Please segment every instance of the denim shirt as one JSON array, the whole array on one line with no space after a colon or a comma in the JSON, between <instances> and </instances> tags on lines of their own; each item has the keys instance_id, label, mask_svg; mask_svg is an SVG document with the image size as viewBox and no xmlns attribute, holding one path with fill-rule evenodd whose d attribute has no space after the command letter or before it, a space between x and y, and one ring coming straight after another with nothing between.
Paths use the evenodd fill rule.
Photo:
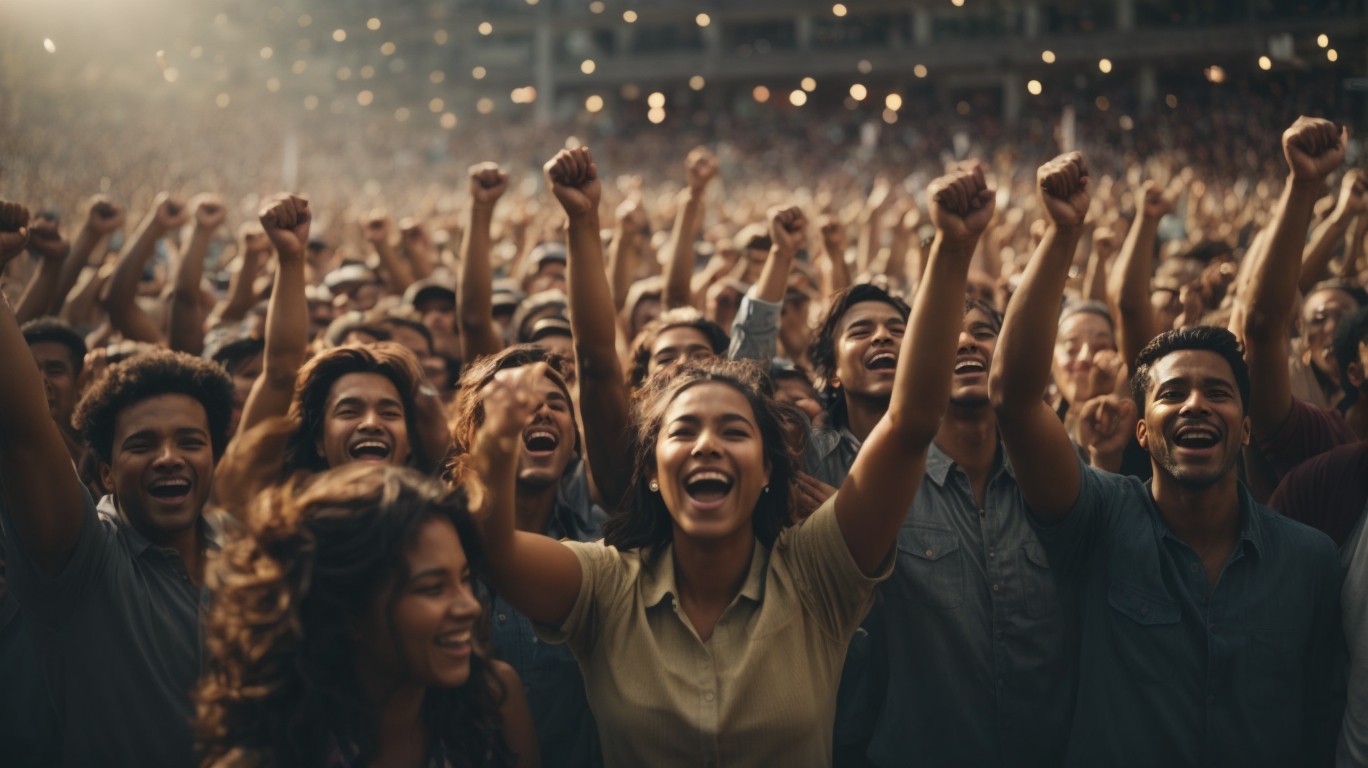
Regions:
<instances>
[{"instance_id":1,"label":"denim shirt","mask_svg":"<svg viewBox=\"0 0 1368 768\"><path fill-rule=\"evenodd\" d=\"M1170 531L1156 509L1147 483L1083 467L1079 498L1065 519L1048 525L1029 515L1056 573L1076 589L1081 626L1077 699L1065 766L1324 766L1332 763L1344 705L1345 642L1341 625L1341 571L1337 549L1327 536L1256 503L1241 484L1239 540L1212 588L1199 555Z\"/></svg>"},{"instance_id":2,"label":"denim shirt","mask_svg":"<svg viewBox=\"0 0 1368 768\"><path fill-rule=\"evenodd\" d=\"M756 360L767 366L776 356L779 331L779 321L782 311L782 303L761 300L748 293L741 300L731 331L728 358L734 360Z\"/></svg>"},{"instance_id":3,"label":"denim shirt","mask_svg":"<svg viewBox=\"0 0 1368 768\"><path fill-rule=\"evenodd\" d=\"M882 584L886 691L867 755L877 766L906 766L910 754L929 766L1059 766L1069 732L1073 690L1069 621L1043 550L1024 513L1024 503L1011 466L1000 448L980 507L965 472L934 443L929 447L925 476L898 536L898 560L892 579Z\"/></svg>"},{"instance_id":4,"label":"denim shirt","mask_svg":"<svg viewBox=\"0 0 1368 768\"><path fill-rule=\"evenodd\" d=\"M535 636L532 622L491 590L491 618L493 646L497 657L512 665L524 684L540 748L542 763L547 768L596 768L603 763L597 726L588 705L583 678L577 663L567 646L544 643ZM591 500L585 464L577 459L563 476L546 534L551 538L587 542L602 538L602 525L608 515Z\"/></svg>"}]
</instances>

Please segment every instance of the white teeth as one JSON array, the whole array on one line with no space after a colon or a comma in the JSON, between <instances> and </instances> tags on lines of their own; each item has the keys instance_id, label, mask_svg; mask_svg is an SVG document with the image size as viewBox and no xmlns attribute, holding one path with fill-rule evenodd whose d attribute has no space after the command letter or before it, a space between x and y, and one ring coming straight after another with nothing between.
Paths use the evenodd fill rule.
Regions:
<instances>
[{"instance_id":1,"label":"white teeth","mask_svg":"<svg viewBox=\"0 0 1368 768\"><path fill-rule=\"evenodd\" d=\"M688 482L716 481L727 483L731 483L731 478L722 472L714 471L701 471L689 476Z\"/></svg>"},{"instance_id":2,"label":"white teeth","mask_svg":"<svg viewBox=\"0 0 1368 768\"><path fill-rule=\"evenodd\" d=\"M438 645L456 645L468 643L470 641L472 633L469 630L464 632L452 633L440 636L437 640Z\"/></svg>"},{"instance_id":3,"label":"white teeth","mask_svg":"<svg viewBox=\"0 0 1368 768\"><path fill-rule=\"evenodd\" d=\"M373 448L381 450L388 451L388 446L382 442L376 441L367 441L356 444L352 449L353 452L365 449Z\"/></svg>"},{"instance_id":4,"label":"white teeth","mask_svg":"<svg viewBox=\"0 0 1368 768\"><path fill-rule=\"evenodd\" d=\"M182 479L177 479L169 479L154 481L151 487L156 488L174 486L180 486L189 487L189 481Z\"/></svg>"}]
</instances>

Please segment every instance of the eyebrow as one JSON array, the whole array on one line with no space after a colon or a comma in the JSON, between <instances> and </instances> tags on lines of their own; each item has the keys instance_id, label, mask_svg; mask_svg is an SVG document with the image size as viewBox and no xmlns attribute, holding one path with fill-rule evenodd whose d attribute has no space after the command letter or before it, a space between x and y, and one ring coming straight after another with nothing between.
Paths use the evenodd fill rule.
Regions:
<instances>
[{"instance_id":1,"label":"eyebrow","mask_svg":"<svg viewBox=\"0 0 1368 768\"><path fill-rule=\"evenodd\" d=\"M740 413L731 412L721 415L718 419L725 423L742 422L748 425L752 424L751 419ZM690 414L684 414L671 420L671 423L677 423L682 422L694 425L701 424L704 420L697 416Z\"/></svg>"},{"instance_id":2,"label":"eyebrow","mask_svg":"<svg viewBox=\"0 0 1368 768\"><path fill-rule=\"evenodd\" d=\"M434 567L412 575L408 578L408 584L427 577L436 576L445 577L447 574L447 569L439 567Z\"/></svg>"},{"instance_id":3,"label":"eyebrow","mask_svg":"<svg viewBox=\"0 0 1368 768\"><path fill-rule=\"evenodd\" d=\"M974 330L985 329L997 334L1000 330L990 323L982 321L977 321L970 324L969 330L974 331Z\"/></svg>"},{"instance_id":4,"label":"eyebrow","mask_svg":"<svg viewBox=\"0 0 1368 768\"><path fill-rule=\"evenodd\" d=\"M1208 387L1217 386L1226 388L1234 391L1235 385L1228 380L1218 377L1204 377L1201 381L1202 386ZM1187 385L1189 380L1185 377L1179 376L1174 376L1159 383L1156 388L1156 392L1162 390L1167 387L1177 385Z\"/></svg>"},{"instance_id":5,"label":"eyebrow","mask_svg":"<svg viewBox=\"0 0 1368 768\"><path fill-rule=\"evenodd\" d=\"M361 406L367 405L367 401L363 398L358 396L349 396L340 399L333 404L332 411L344 405ZM382 397L377 403L378 406L386 406L403 407L402 403L390 397Z\"/></svg>"},{"instance_id":6,"label":"eyebrow","mask_svg":"<svg viewBox=\"0 0 1368 768\"><path fill-rule=\"evenodd\" d=\"M127 436L121 444L121 446L125 446L129 443L138 440L151 438L155 438L159 435L155 429L144 429ZM175 430L172 434L177 437L195 436L202 437L207 437L208 433L203 429L195 427L183 427Z\"/></svg>"}]
</instances>

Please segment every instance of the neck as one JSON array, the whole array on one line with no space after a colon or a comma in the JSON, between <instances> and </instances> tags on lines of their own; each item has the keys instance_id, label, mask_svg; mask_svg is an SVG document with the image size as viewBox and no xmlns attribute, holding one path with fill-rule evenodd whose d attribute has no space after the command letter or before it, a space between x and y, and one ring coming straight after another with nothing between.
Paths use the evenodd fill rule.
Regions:
<instances>
[{"instance_id":1,"label":"neck","mask_svg":"<svg viewBox=\"0 0 1368 768\"><path fill-rule=\"evenodd\" d=\"M427 760L428 742L427 728L421 712L426 690L420 686L405 686L391 689L370 699L375 702L378 715L375 756L371 762L371 766L393 766L397 768L419 768Z\"/></svg>"},{"instance_id":2,"label":"neck","mask_svg":"<svg viewBox=\"0 0 1368 768\"><path fill-rule=\"evenodd\" d=\"M845 397L847 428L857 439L863 442L882 418L889 407L890 397L886 396L878 397L856 394L847 391Z\"/></svg>"},{"instance_id":3,"label":"neck","mask_svg":"<svg viewBox=\"0 0 1368 768\"><path fill-rule=\"evenodd\" d=\"M528 487L520 483L516 486L515 502L517 530L544 535L547 531L555 503L559 484L553 483L541 488Z\"/></svg>"},{"instance_id":4,"label":"neck","mask_svg":"<svg viewBox=\"0 0 1368 768\"><path fill-rule=\"evenodd\" d=\"M1361 439L1368 439L1368 393L1360 392L1355 402L1349 406L1345 413L1346 420L1356 435Z\"/></svg>"},{"instance_id":5,"label":"neck","mask_svg":"<svg viewBox=\"0 0 1368 768\"><path fill-rule=\"evenodd\" d=\"M1233 468L1212 485L1201 488L1190 488L1182 485L1155 464L1151 491L1154 502L1164 523L1182 541L1200 553L1219 543L1233 541L1238 537L1239 521L1239 493L1238 476Z\"/></svg>"},{"instance_id":6,"label":"neck","mask_svg":"<svg viewBox=\"0 0 1368 768\"><path fill-rule=\"evenodd\" d=\"M145 529L134 526L119 504L122 518L155 546L175 550L179 555L192 583L197 589L203 585L205 564L204 550L199 533L202 518L198 516L192 525L183 530L171 532L152 528Z\"/></svg>"},{"instance_id":7,"label":"neck","mask_svg":"<svg viewBox=\"0 0 1368 768\"><path fill-rule=\"evenodd\" d=\"M988 404L965 406L958 405L952 402L944 417L934 440L935 444L960 466L969 478L977 499L983 502L983 490L997 454L998 439L995 415Z\"/></svg>"},{"instance_id":8,"label":"neck","mask_svg":"<svg viewBox=\"0 0 1368 768\"><path fill-rule=\"evenodd\" d=\"M688 536L676 528L673 540L673 556L676 586L682 597L693 603L714 607L719 610L730 604L742 588L749 572L756 542L748 524L735 535L719 540L702 541Z\"/></svg>"}]
</instances>

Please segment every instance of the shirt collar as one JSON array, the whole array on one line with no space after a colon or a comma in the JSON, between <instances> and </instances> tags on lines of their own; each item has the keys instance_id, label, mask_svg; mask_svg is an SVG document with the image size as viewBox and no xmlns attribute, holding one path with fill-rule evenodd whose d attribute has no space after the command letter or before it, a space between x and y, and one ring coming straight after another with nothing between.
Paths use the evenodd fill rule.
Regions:
<instances>
[{"instance_id":1,"label":"shirt collar","mask_svg":"<svg viewBox=\"0 0 1368 768\"><path fill-rule=\"evenodd\" d=\"M1257 505L1246 486L1242 482L1238 484L1240 526L1240 545L1248 544L1257 554L1262 555L1265 545L1264 526L1257 513ZM1146 495L1155 525L1159 527L1162 535L1171 538L1175 541L1181 541L1164 522L1154 502L1152 480L1146 484Z\"/></svg>"},{"instance_id":2,"label":"shirt collar","mask_svg":"<svg viewBox=\"0 0 1368 768\"><path fill-rule=\"evenodd\" d=\"M926 474L939 486L943 486L951 469L956 466L956 462L933 441L929 447L926 466ZM999 470L1004 471L1015 481L1014 470L1009 459L999 440L996 448L995 467L990 473L990 481L996 478Z\"/></svg>"},{"instance_id":3,"label":"shirt collar","mask_svg":"<svg viewBox=\"0 0 1368 768\"><path fill-rule=\"evenodd\" d=\"M139 557L150 548L164 549L154 545L130 523L112 495L104 495L96 506L97 514L116 523L124 529L131 546L131 551L134 557ZM221 528L201 514L196 520L197 533L201 547L207 550L217 550L221 548L223 534Z\"/></svg>"},{"instance_id":4,"label":"shirt collar","mask_svg":"<svg viewBox=\"0 0 1368 768\"><path fill-rule=\"evenodd\" d=\"M589 493L587 478L584 462L576 457L567 467L559 484L552 519L548 527L548 534L553 538L567 538L575 540L586 540L585 536L600 537L602 528L595 518L595 507Z\"/></svg>"},{"instance_id":5,"label":"shirt collar","mask_svg":"<svg viewBox=\"0 0 1368 768\"><path fill-rule=\"evenodd\" d=\"M645 606L651 608L662 602L668 594L678 600L673 565L673 547L670 543L663 551L653 566L645 566L642 577ZM750 568L737 599L744 597L756 603L762 602L765 588L765 576L770 550L757 540L754 543Z\"/></svg>"}]
</instances>

